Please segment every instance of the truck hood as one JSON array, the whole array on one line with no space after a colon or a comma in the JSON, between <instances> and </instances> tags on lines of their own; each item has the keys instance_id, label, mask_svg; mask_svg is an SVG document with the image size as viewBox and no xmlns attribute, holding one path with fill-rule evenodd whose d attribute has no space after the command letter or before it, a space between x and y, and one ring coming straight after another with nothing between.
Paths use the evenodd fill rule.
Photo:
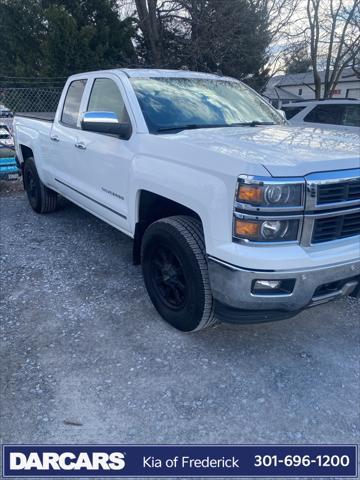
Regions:
<instances>
[{"instance_id":1,"label":"truck hood","mask_svg":"<svg viewBox=\"0 0 360 480\"><path fill-rule=\"evenodd\" d=\"M260 126L256 127L237 127L191 130L185 130L176 134L166 135L169 140L199 147L220 155L239 159L239 174L247 172L241 172L241 161L258 165L261 164L273 177L296 176L303 176L313 172L359 168L360 164L360 135L355 133L323 128L312 128L300 126Z\"/></svg>"}]
</instances>

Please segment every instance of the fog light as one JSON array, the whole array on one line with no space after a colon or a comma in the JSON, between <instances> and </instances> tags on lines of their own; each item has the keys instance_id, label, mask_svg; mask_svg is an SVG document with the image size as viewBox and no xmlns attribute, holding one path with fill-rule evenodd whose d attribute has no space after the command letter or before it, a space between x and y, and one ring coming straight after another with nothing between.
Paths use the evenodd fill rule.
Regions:
<instances>
[{"instance_id":1,"label":"fog light","mask_svg":"<svg viewBox=\"0 0 360 480\"><path fill-rule=\"evenodd\" d=\"M273 280L268 280L262 279L264 280L258 279L253 281L251 290L253 294L262 295L271 295L292 294L295 284L295 279Z\"/></svg>"},{"instance_id":2,"label":"fog light","mask_svg":"<svg viewBox=\"0 0 360 480\"><path fill-rule=\"evenodd\" d=\"M281 281L273 280L256 280L254 286L254 290L267 290L276 289L280 287L281 283Z\"/></svg>"}]
</instances>

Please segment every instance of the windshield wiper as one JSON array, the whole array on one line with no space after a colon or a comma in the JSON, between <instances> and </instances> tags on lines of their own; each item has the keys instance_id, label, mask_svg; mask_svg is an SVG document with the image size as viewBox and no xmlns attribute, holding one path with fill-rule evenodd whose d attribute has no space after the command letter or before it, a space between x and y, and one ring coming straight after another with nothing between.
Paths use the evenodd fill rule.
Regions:
<instances>
[{"instance_id":1,"label":"windshield wiper","mask_svg":"<svg viewBox=\"0 0 360 480\"><path fill-rule=\"evenodd\" d=\"M249 122L246 122L232 123L226 126L232 126L230 127L237 126L248 126L253 127L265 125L276 125L276 123L275 122L257 121L253 121Z\"/></svg>"},{"instance_id":2,"label":"windshield wiper","mask_svg":"<svg viewBox=\"0 0 360 480\"><path fill-rule=\"evenodd\" d=\"M253 122L240 122L228 124L189 124L173 126L165 127L161 127L156 130L156 132L178 131L195 129L208 128L222 128L229 127L244 126L248 126L253 127L261 125L275 125L275 123L273 122L251 121Z\"/></svg>"},{"instance_id":3,"label":"windshield wiper","mask_svg":"<svg viewBox=\"0 0 360 480\"><path fill-rule=\"evenodd\" d=\"M207 128L215 128L226 127L230 125L224 124L185 124L187 125L182 125L165 127L161 127L156 130L156 132L161 132L172 131L179 130L177 131L186 130L196 129Z\"/></svg>"}]
</instances>

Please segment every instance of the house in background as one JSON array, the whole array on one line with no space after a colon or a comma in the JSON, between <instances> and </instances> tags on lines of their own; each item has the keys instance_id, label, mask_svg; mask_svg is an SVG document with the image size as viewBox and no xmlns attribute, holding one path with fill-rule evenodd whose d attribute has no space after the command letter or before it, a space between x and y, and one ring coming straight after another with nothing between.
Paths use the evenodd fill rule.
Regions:
<instances>
[{"instance_id":1,"label":"house in background","mask_svg":"<svg viewBox=\"0 0 360 480\"><path fill-rule=\"evenodd\" d=\"M313 71L304 73L281 75L272 77L267 84L263 96L269 100L276 108L280 108L283 104L297 101L310 100L315 99L315 90L313 76ZM353 98L360 99L360 82L359 75L351 68L344 69L334 90L332 98L336 99ZM322 82L324 81L325 72L319 72Z\"/></svg>"}]
</instances>

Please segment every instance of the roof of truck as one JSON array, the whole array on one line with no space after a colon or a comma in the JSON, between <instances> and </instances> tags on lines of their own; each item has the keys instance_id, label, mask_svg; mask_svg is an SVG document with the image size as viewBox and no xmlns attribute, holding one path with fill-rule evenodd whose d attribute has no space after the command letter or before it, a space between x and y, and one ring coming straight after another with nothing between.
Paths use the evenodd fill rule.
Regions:
<instances>
[{"instance_id":1,"label":"roof of truck","mask_svg":"<svg viewBox=\"0 0 360 480\"><path fill-rule=\"evenodd\" d=\"M82 75L93 74L98 74L107 72L110 73L117 73L121 72L126 74L130 78L168 77L187 78L199 78L219 80L238 81L237 79L230 77L219 75L221 74L198 72L193 71L178 69L180 70L163 69L141 68L119 68L117 69L101 70L97 71L85 72L77 74L71 76L71 78L76 77L81 77Z\"/></svg>"},{"instance_id":2,"label":"roof of truck","mask_svg":"<svg viewBox=\"0 0 360 480\"><path fill-rule=\"evenodd\" d=\"M228 77L212 73L208 73L191 71L187 70L155 69L132 69L124 68L120 70L130 77L178 77L185 78L187 77L196 78L220 79L218 78L233 80L235 79Z\"/></svg>"}]
</instances>

